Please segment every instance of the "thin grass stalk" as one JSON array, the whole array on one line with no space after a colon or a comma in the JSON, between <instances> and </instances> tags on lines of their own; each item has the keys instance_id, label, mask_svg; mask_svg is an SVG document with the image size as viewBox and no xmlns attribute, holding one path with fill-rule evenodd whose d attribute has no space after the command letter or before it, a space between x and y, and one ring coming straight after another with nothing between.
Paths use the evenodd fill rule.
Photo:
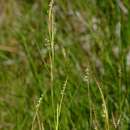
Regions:
<instances>
[{"instance_id":1,"label":"thin grass stalk","mask_svg":"<svg viewBox=\"0 0 130 130\"><path fill-rule=\"evenodd\" d=\"M51 0L49 5L48 18L48 26L49 36L50 50L51 50L49 54L50 60L50 72L51 86L51 93L52 107L54 115L54 123L56 123L55 119L56 117L55 118L55 113L54 98L54 54L55 56L54 51L54 19L53 8L54 0Z\"/></svg>"}]
</instances>

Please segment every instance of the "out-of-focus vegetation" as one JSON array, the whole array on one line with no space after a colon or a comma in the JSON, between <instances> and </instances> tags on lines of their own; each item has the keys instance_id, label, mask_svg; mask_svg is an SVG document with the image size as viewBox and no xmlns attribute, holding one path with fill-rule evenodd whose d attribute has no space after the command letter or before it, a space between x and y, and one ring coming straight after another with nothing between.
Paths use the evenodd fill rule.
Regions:
<instances>
[{"instance_id":1,"label":"out-of-focus vegetation","mask_svg":"<svg viewBox=\"0 0 130 130\"><path fill-rule=\"evenodd\" d=\"M67 130L130 130L130 74L130 21L130 16L129 12L130 8L130 4L128 0L102 0L55 0L52 9L54 20L52 24L48 21L50 6L50 1L46 0L0 0L0 130ZM52 40L49 36L48 26L53 26L54 28L52 34L54 34L54 46L51 47ZM53 67L53 73L51 73L51 67ZM54 49L54 58L52 54L52 52Z\"/></svg>"}]
</instances>

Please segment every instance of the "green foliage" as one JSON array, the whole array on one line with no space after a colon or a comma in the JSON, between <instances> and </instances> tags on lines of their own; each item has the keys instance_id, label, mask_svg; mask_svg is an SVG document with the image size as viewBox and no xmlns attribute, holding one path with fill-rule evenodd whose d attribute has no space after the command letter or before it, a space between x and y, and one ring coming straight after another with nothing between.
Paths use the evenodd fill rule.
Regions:
<instances>
[{"instance_id":1,"label":"green foliage","mask_svg":"<svg viewBox=\"0 0 130 130\"><path fill-rule=\"evenodd\" d=\"M102 1L98 0L58 0L54 1L53 9L54 23L53 22L54 30L54 47L53 80L53 86L50 73L52 61L50 60L52 52L50 44L52 42L49 36L49 32L48 28L49 24L48 17L49 8L50 8L48 0L21 0L19 1L15 0L9 1L6 2L1 2L0 11L2 8L2 15L0 15L0 129L5 130L30 130L33 122L33 128L36 130L49 130L55 130L57 124L59 130L90 130L94 129L99 130L118 130L129 130L130 124L130 113L129 109L130 105L130 88L129 90L130 78L130 51L129 42L130 30L129 13L124 13L120 6L119 1L107 0ZM127 0L121 3L125 9L129 11L129 2ZM83 80L86 75L85 69L89 68L89 75L87 75L87 82ZM64 99L61 93L66 80L67 79L66 88L64 92ZM40 104L38 110L35 121L33 121L36 112L36 107L38 103ZM58 124L56 121L57 109L59 110L58 113ZM106 129L106 122L110 124ZM106 116L108 111L108 118L103 117ZM98 82L100 86L96 86ZM53 96L52 93L52 86L53 88ZM89 83L89 90L88 87L88 81ZM61 97L63 98L61 103Z\"/></svg>"}]
</instances>

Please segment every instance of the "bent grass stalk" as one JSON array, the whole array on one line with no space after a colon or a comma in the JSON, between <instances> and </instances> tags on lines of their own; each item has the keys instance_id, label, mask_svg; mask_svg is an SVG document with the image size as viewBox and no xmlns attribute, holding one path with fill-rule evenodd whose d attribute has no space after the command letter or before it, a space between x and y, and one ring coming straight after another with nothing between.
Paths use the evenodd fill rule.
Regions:
<instances>
[{"instance_id":1,"label":"bent grass stalk","mask_svg":"<svg viewBox=\"0 0 130 130\"><path fill-rule=\"evenodd\" d=\"M103 114L105 115L103 115L105 119L105 128L106 130L110 130L109 127L110 129L109 124L109 119L108 112L107 108L106 103L103 92L100 85L98 81L96 79L96 83L98 88L100 92L101 97L103 105Z\"/></svg>"},{"instance_id":2,"label":"bent grass stalk","mask_svg":"<svg viewBox=\"0 0 130 130\"><path fill-rule=\"evenodd\" d=\"M63 86L63 89L61 93L61 98L60 102L57 106L57 111L56 122L56 126L55 130L58 130L59 128L59 119L61 112L62 103L64 98L65 91L67 84L68 79L67 77Z\"/></svg>"},{"instance_id":3,"label":"bent grass stalk","mask_svg":"<svg viewBox=\"0 0 130 130\"><path fill-rule=\"evenodd\" d=\"M31 130L34 130L34 126L36 118L37 118L38 122L38 124L39 130L44 130L44 126L43 125L40 121L38 113L40 107L43 97L44 94L42 94L38 101L38 103L36 105L36 109L34 117L33 116L32 126Z\"/></svg>"}]
</instances>

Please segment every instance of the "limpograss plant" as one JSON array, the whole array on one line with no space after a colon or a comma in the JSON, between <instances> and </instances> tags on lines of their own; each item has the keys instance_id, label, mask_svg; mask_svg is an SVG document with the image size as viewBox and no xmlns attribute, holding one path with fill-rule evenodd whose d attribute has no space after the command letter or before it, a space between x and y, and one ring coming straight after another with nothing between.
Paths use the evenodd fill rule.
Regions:
<instances>
[{"instance_id":1,"label":"limpograss plant","mask_svg":"<svg viewBox=\"0 0 130 130\"><path fill-rule=\"evenodd\" d=\"M130 27L129 24L129 1L107 0L103 1L93 0L77 0L73 1L57 0L52 1L44 0L31 1L29 0L11 0L5 1L0 1L0 8L1 12L0 19L0 129L5 130L38 130L90 130L94 129L99 130L130 130L129 93L130 92L129 85L130 61L129 34Z\"/></svg>"}]
</instances>

